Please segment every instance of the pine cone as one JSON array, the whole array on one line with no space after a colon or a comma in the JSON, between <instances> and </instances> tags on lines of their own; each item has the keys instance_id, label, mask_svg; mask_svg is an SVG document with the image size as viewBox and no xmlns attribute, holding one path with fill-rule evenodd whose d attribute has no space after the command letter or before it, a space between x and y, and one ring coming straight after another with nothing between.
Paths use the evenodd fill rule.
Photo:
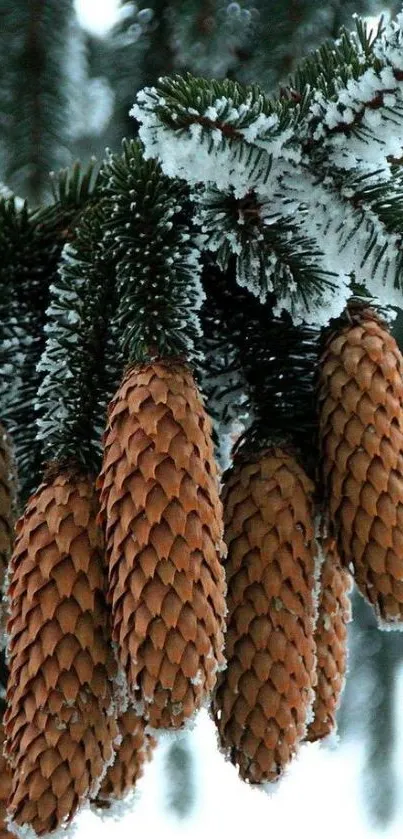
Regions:
<instances>
[{"instance_id":1,"label":"pine cone","mask_svg":"<svg viewBox=\"0 0 403 839\"><path fill-rule=\"evenodd\" d=\"M0 646L5 647L6 643L7 604L4 595L6 573L12 550L14 537L14 526L16 515L16 501L17 487L16 466L11 441L4 427L0 423Z\"/></svg>"},{"instance_id":2,"label":"pine cone","mask_svg":"<svg viewBox=\"0 0 403 839\"><path fill-rule=\"evenodd\" d=\"M380 622L402 623L403 617L403 359L394 339L371 309L351 310L348 324L330 336L320 362L320 433L323 473L330 523L336 538L338 551L344 564L351 569L358 589L373 606Z\"/></svg>"},{"instance_id":3,"label":"pine cone","mask_svg":"<svg viewBox=\"0 0 403 839\"><path fill-rule=\"evenodd\" d=\"M15 465L10 438L2 425L0 423L0 590L3 590L5 575L11 554L14 534L14 524L16 504L16 478Z\"/></svg>"},{"instance_id":4,"label":"pine cone","mask_svg":"<svg viewBox=\"0 0 403 839\"><path fill-rule=\"evenodd\" d=\"M115 674L115 664L108 641L102 535L96 523L97 501L95 492L88 478L65 472L44 483L30 499L24 516L18 523L15 549L12 557L9 589L10 617L8 624L10 667L5 716L6 746L13 773L12 788L8 809L15 825L29 824L40 836L69 821L87 796L95 794L106 765L114 758L113 742L118 732L113 713L112 680Z\"/></svg>"},{"instance_id":5,"label":"pine cone","mask_svg":"<svg viewBox=\"0 0 403 839\"><path fill-rule=\"evenodd\" d=\"M336 715L344 685L347 660L347 624L351 618L351 605L348 595L352 582L350 574L342 567L333 539L326 539L323 548L324 560L321 570L318 615L315 634L317 657L317 683L313 708L313 719L308 729L307 740L314 741L324 738L336 727Z\"/></svg>"},{"instance_id":6,"label":"pine cone","mask_svg":"<svg viewBox=\"0 0 403 839\"><path fill-rule=\"evenodd\" d=\"M129 792L134 789L137 782L143 774L144 764L151 759L152 752L156 744L155 739L145 732L145 723L136 713L133 709L128 709L118 720L119 732L122 738L121 743L117 750L115 761L109 768L100 788L96 801L97 805L104 808L109 806L113 799L121 799Z\"/></svg>"},{"instance_id":7,"label":"pine cone","mask_svg":"<svg viewBox=\"0 0 403 839\"><path fill-rule=\"evenodd\" d=\"M217 668L222 665L223 623L225 611L224 574L220 561L222 546L222 511L210 432L211 426L189 370L179 362L155 362L130 370L109 408L109 420L104 442L104 461L100 479L102 520L105 525L109 568L109 587L113 618L113 635L136 707L154 728L179 728L200 708L215 684Z\"/></svg>"},{"instance_id":8,"label":"pine cone","mask_svg":"<svg viewBox=\"0 0 403 839\"><path fill-rule=\"evenodd\" d=\"M229 475L223 491L225 534L228 551L226 568L228 588L228 625L226 644L227 669L220 675L213 703L213 711L222 747L245 781L259 783L276 780L289 762L305 734L307 719L312 703L315 680L314 607L314 571L316 552L312 504L313 485L293 456L280 447L273 447L262 453L258 459L238 464Z\"/></svg>"},{"instance_id":9,"label":"pine cone","mask_svg":"<svg viewBox=\"0 0 403 839\"><path fill-rule=\"evenodd\" d=\"M7 829L6 822L6 803L11 791L11 770L3 753L4 741L5 738L3 725L0 723L0 839L9 839L13 834Z\"/></svg>"}]
</instances>

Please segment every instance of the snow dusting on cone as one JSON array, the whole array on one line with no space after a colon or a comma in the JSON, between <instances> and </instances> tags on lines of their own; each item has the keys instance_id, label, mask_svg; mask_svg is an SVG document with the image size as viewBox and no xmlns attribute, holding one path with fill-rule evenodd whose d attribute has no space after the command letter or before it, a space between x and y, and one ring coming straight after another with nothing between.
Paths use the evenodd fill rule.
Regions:
<instances>
[{"instance_id":1,"label":"snow dusting on cone","mask_svg":"<svg viewBox=\"0 0 403 839\"><path fill-rule=\"evenodd\" d=\"M228 667L220 676L212 704L221 746L243 779L251 783L262 783L277 780L293 756L305 734L313 699L313 687L315 682L314 603L316 549L312 503L313 486L293 455L279 446L268 449L255 459L241 461L228 476L223 492L225 535L228 551L226 567L228 590L228 625L225 650Z\"/></svg>"},{"instance_id":2,"label":"snow dusting on cone","mask_svg":"<svg viewBox=\"0 0 403 839\"><path fill-rule=\"evenodd\" d=\"M324 558L321 570L318 615L315 634L317 657L317 684L315 690L315 699L313 707L313 719L309 726L306 740L315 741L328 736L336 727L336 716L345 682L347 658L347 624L351 619L351 607L349 595L352 583L351 574L341 565L334 539L327 538L322 547Z\"/></svg>"},{"instance_id":3,"label":"snow dusting on cone","mask_svg":"<svg viewBox=\"0 0 403 839\"><path fill-rule=\"evenodd\" d=\"M108 626L104 591L105 579L102 535L96 522L97 498L90 480L72 471L64 471L49 478L30 499L24 516L17 525L16 542L11 562L9 590L10 607L9 632L9 678L5 716L6 748L12 769L12 787L8 805L11 828L23 836L28 826L39 836L70 822L80 804L91 794L95 795L106 768L114 757L114 741L118 733L113 711L112 683L116 667L108 637Z\"/></svg>"},{"instance_id":4,"label":"snow dusting on cone","mask_svg":"<svg viewBox=\"0 0 403 839\"><path fill-rule=\"evenodd\" d=\"M320 384L319 397L322 464L330 524L336 538L338 551L344 564L351 569L358 589L374 608L380 624L398 628L403 620L403 358L394 339L374 312L361 306L349 309L347 323L329 337L320 362Z\"/></svg>"},{"instance_id":5,"label":"snow dusting on cone","mask_svg":"<svg viewBox=\"0 0 403 839\"><path fill-rule=\"evenodd\" d=\"M175 729L182 727L207 700L216 680L217 669L223 665L223 632L225 608L224 572L220 561L222 552L222 509L218 491L218 479L211 438L211 426L189 369L181 363L159 361L131 368L109 408L109 420L104 440L104 461L99 483L101 491L101 519L105 526L109 571L109 589L113 618L113 634L135 706L152 728Z\"/></svg>"},{"instance_id":6,"label":"snow dusting on cone","mask_svg":"<svg viewBox=\"0 0 403 839\"><path fill-rule=\"evenodd\" d=\"M122 738L120 745L117 750L114 762L108 769L99 791L95 804L103 808L108 808L114 799L120 799L135 788L137 782L142 775L145 763L150 760L156 743L154 738L145 732L145 723L136 713L133 709L129 709L118 718L119 733Z\"/></svg>"},{"instance_id":7,"label":"snow dusting on cone","mask_svg":"<svg viewBox=\"0 0 403 839\"><path fill-rule=\"evenodd\" d=\"M11 771L7 761L3 753L5 735L2 723L0 726L0 839L11 839L12 833L7 829L6 820L6 805L11 789Z\"/></svg>"}]
</instances>

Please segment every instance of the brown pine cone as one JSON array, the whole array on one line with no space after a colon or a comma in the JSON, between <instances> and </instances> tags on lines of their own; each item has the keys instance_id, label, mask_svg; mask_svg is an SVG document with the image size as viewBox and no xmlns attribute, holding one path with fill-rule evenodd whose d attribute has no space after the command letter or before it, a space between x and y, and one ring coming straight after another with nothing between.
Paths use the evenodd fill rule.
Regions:
<instances>
[{"instance_id":1,"label":"brown pine cone","mask_svg":"<svg viewBox=\"0 0 403 839\"><path fill-rule=\"evenodd\" d=\"M324 738L336 728L336 714L344 686L347 660L347 624L351 619L351 606L348 594L351 589L352 581L350 574L342 567L333 539L325 539L323 546L324 561L321 570L318 615L315 633L317 656L317 684L315 690L315 699L313 707L313 719L309 726L306 740L314 741Z\"/></svg>"},{"instance_id":2,"label":"brown pine cone","mask_svg":"<svg viewBox=\"0 0 403 839\"><path fill-rule=\"evenodd\" d=\"M294 457L281 447L266 449L257 459L238 464L229 475L223 490L225 537L228 549L226 568L228 588L228 625L225 651L228 668L220 675L213 703L213 711L221 745L243 779L251 783L261 783L276 780L292 758L305 734L307 721L312 704L315 680L314 605L316 543L314 536L312 484Z\"/></svg>"},{"instance_id":3,"label":"brown pine cone","mask_svg":"<svg viewBox=\"0 0 403 839\"><path fill-rule=\"evenodd\" d=\"M12 451L11 441L4 427L0 423L0 590L3 591L4 580L6 571L11 554L14 534L14 525L16 509L16 480L15 463Z\"/></svg>"},{"instance_id":4,"label":"brown pine cone","mask_svg":"<svg viewBox=\"0 0 403 839\"><path fill-rule=\"evenodd\" d=\"M149 724L156 728L180 728L206 700L215 683L217 668L222 665L223 629L225 609L224 573L220 561L222 549L222 508L218 493L218 480L210 433L211 427L190 371L181 363L159 361L134 368L129 371L109 408L109 420L104 440L104 461L99 483L101 491L101 519L105 526L109 571L109 588L113 619L113 635L136 707Z\"/></svg>"},{"instance_id":5,"label":"brown pine cone","mask_svg":"<svg viewBox=\"0 0 403 839\"><path fill-rule=\"evenodd\" d=\"M155 739L145 732L145 723L133 709L129 709L118 718L119 732L122 738L121 743L117 750L114 762L109 768L100 788L96 801L97 807L109 807L114 799L121 799L129 792L134 789L137 782L143 774L144 764L151 759L152 753L156 743Z\"/></svg>"},{"instance_id":6,"label":"brown pine cone","mask_svg":"<svg viewBox=\"0 0 403 839\"><path fill-rule=\"evenodd\" d=\"M6 805L11 789L11 783L12 779L11 774L11 770L3 753L4 741L5 738L3 725L0 723L0 839L9 839L14 835L7 829L6 820L7 815L6 810Z\"/></svg>"},{"instance_id":7,"label":"brown pine cone","mask_svg":"<svg viewBox=\"0 0 403 839\"><path fill-rule=\"evenodd\" d=\"M352 572L359 591L373 605L379 621L399 625L403 620L403 359L395 341L373 311L362 307L350 310L348 323L330 336L320 361L320 435L323 473L330 523L342 561Z\"/></svg>"},{"instance_id":8,"label":"brown pine cone","mask_svg":"<svg viewBox=\"0 0 403 839\"><path fill-rule=\"evenodd\" d=\"M24 517L19 521L10 572L9 667L10 671L4 720L7 750L13 774L8 810L15 825L30 825L39 836L71 821L80 804L96 791L106 765L113 759L117 726L113 716L112 681L115 675L115 665L108 636L108 620L104 593L105 577L102 535L96 522L97 498L89 478L65 472L44 483L29 501Z\"/></svg>"}]
</instances>

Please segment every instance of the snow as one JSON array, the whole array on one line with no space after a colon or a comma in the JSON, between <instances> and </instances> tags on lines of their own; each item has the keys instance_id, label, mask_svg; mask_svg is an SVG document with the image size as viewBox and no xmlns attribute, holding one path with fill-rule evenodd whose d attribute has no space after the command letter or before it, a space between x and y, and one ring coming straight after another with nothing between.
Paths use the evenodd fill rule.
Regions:
<instances>
[{"instance_id":1,"label":"snow","mask_svg":"<svg viewBox=\"0 0 403 839\"><path fill-rule=\"evenodd\" d=\"M263 301L273 288L277 295L276 315L289 310L295 324L310 323L322 326L341 313L350 295L350 283L353 275L356 282L364 284L376 303L391 307L401 306L403 300L397 269L397 256L400 250L400 235L387 232L377 215L376 203L354 205L354 196L337 181L336 173L371 174L375 180L391 178L391 170L386 157L401 155L403 128L403 82L397 77L403 65L402 15L386 26L384 36L376 41L375 54L383 66L370 66L362 52L362 74L357 78L334 78L335 94L327 99L320 90L315 92L308 117L298 128L294 137L292 126L280 129L277 115L245 89L244 101L235 103L226 96L218 97L207 105L184 106L177 100L171 111L174 121L185 118L186 128L168 129L159 113L167 104L155 88L147 88L140 92L131 113L140 123L140 134L146 158L157 158L167 176L184 178L191 186L203 184L206 190L195 194L199 224L219 265L224 268L231 253L237 255L237 280ZM214 187L223 199L229 192L238 200L254 190L273 213L287 217L286 202L296 199L288 214L298 222L298 228L319 245L315 263L322 272L337 270L335 286L308 291L308 304L302 299L290 266L265 247L264 232L245 240L244 221L240 215L236 225L230 225L217 204L215 219L206 204L206 195ZM324 178L316 178L316 166L301 152L307 135L325 149ZM345 131L358 119L359 131ZM276 276L283 289L280 294L276 287Z\"/></svg>"},{"instance_id":2,"label":"snow","mask_svg":"<svg viewBox=\"0 0 403 839\"><path fill-rule=\"evenodd\" d=\"M163 97L159 97L155 88L146 88L137 95L137 101L129 113L140 122L139 136L144 145L145 159L158 158L165 175L184 178L189 184L210 183L222 190L232 187L236 196L243 196L251 187L267 180L271 166L271 158L280 156L290 138L290 130L278 131L278 118L274 115L267 116L261 113L248 127L242 128L237 123L242 119L247 102L235 109L231 101L224 98L218 99L203 113L188 109L181 112L181 116L195 117L189 124L189 129L175 133L163 125L158 116L157 109L165 104ZM226 125L233 127L234 139L228 140L219 122L209 124L205 113L220 117L223 113ZM245 143L245 157L239 166L240 143ZM253 137L253 143L247 140Z\"/></svg>"},{"instance_id":3,"label":"snow","mask_svg":"<svg viewBox=\"0 0 403 839\"><path fill-rule=\"evenodd\" d=\"M400 619L392 619L386 620L379 614L379 609L375 605L375 611L379 630L388 632L393 631L403 631L403 621Z\"/></svg>"},{"instance_id":4,"label":"snow","mask_svg":"<svg viewBox=\"0 0 403 839\"><path fill-rule=\"evenodd\" d=\"M82 27L93 34L99 36L105 36L122 14L120 0L103 0L95 5L94 0L75 0L75 6L78 19Z\"/></svg>"},{"instance_id":5,"label":"snow","mask_svg":"<svg viewBox=\"0 0 403 839\"><path fill-rule=\"evenodd\" d=\"M137 789L129 791L123 798L108 798L108 807L98 807L96 801L91 803L91 809L102 821L107 823L113 821L120 823L127 815L129 815L140 799L140 795Z\"/></svg>"}]
</instances>

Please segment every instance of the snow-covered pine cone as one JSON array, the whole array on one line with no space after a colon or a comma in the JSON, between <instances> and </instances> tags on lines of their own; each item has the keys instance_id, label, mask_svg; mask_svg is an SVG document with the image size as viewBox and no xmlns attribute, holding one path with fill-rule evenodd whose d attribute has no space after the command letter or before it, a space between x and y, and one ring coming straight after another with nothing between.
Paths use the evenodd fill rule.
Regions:
<instances>
[{"instance_id":1,"label":"snow-covered pine cone","mask_svg":"<svg viewBox=\"0 0 403 839\"><path fill-rule=\"evenodd\" d=\"M227 669L220 675L212 704L221 746L243 779L253 784L276 780L292 758L305 734L312 703L315 680L314 603L316 543L314 536L312 484L292 454L282 447L272 447L253 459L240 462L228 475L223 492L225 535L228 551L226 566L228 590L228 624L225 650Z\"/></svg>"},{"instance_id":2,"label":"snow-covered pine cone","mask_svg":"<svg viewBox=\"0 0 403 839\"><path fill-rule=\"evenodd\" d=\"M96 805L103 808L109 806L116 799L120 799L135 788L137 782L142 775L145 763L150 760L156 743L155 739L145 731L145 723L132 708L128 708L118 719L118 727L122 740L117 750L114 762L108 769L96 799Z\"/></svg>"},{"instance_id":3,"label":"snow-covered pine cone","mask_svg":"<svg viewBox=\"0 0 403 839\"><path fill-rule=\"evenodd\" d=\"M349 309L347 322L328 338L319 366L319 415L323 478L331 528L343 563L351 569L358 589L374 608L380 624L399 625L403 620L403 360L395 341L377 315L370 308Z\"/></svg>"},{"instance_id":4,"label":"snow-covered pine cone","mask_svg":"<svg viewBox=\"0 0 403 839\"><path fill-rule=\"evenodd\" d=\"M155 728L180 728L207 699L216 682L217 669L223 665L223 636L225 608L224 572L221 564L223 523L211 434L211 426L190 371L182 363L157 361L130 369L110 406L108 424L104 439L104 461L99 483L101 494L101 520L105 528L109 573L109 591L113 622L113 635L133 699L142 716Z\"/></svg>"},{"instance_id":5,"label":"snow-covered pine cone","mask_svg":"<svg viewBox=\"0 0 403 839\"><path fill-rule=\"evenodd\" d=\"M23 518L18 522L16 540L10 568L9 675L5 716L6 747L12 770L12 787L7 809L15 827L29 824L39 836L68 822L85 799L96 792L106 766L113 758L117 726L113 716L113 681L116 667L108 634L108 621L105 598L105 572L102 534L96 522L98 506L94 489L88 477L65 471L43 483L30 500Z\"/></svg>"},{"instance_id":6,"label":"snow-covered pine cone","mask_svg":"<svg viewBox=\"0 0 403 839\"><path fill-rule=\"evenodd\" d=\"M349 595L352 583L351 574L341 565L334 539L326 538L322 546L324 557L320 575L320 586L318 602L318 613L315 634L317 657L317 681L313 711L313 719L309 726L306 740L313 741L322 739L336 729L336 716L345 682L347 659L347 624L351 619L351 607Z\"/></svg>"}]
</instances>

